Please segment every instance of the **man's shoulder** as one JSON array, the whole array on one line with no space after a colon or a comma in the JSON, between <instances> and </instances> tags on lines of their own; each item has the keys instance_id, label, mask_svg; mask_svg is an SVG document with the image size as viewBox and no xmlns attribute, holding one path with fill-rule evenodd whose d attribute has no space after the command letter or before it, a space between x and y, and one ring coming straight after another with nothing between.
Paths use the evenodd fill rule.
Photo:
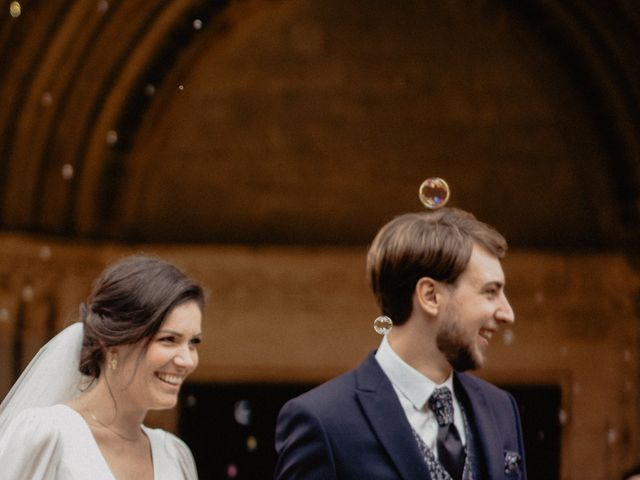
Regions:
<instances>
[{"instance_id":1,"label":"man's shoulder","mask_svg":"<svg viewBox=\"0 0 640 480\"><path fill-rule=\"evenodd\" d=\"M328 404L333 404L341 402L351 397L356 386L356 369L353 369L325 382L298 396L294 400L299 403L305 405L324 406Z\"/></svg>"},{"instance_id":2,"label":"man's shoulder","mask_svg":"<svg viewBox=\"0 0 640 480\"><path fill-rule=\"evenodd\" d=\"M319 385L291 400L289 402L297 405L302 408L311 410L318 414L325 412L335 415L336 409L345 408L352 405L356 398L356 390L362 387L363 379L367 379L378 374L372 372L371 368L376 368L375 359L371 353L359 366Z\"/></svg>"}]
</instances>

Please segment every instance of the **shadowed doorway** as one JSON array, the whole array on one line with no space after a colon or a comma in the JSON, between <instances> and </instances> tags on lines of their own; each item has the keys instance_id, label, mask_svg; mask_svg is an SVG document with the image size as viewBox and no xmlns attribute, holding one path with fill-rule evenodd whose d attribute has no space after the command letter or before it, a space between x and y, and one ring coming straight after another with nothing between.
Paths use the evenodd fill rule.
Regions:
<instances>
[{"instance_id":1,"label":"shadowed doorway","mask_svg":"<svg viewBox=\"0 0 640 480\"><path fill-rule=\"evenodd\" d=\"M181 395L180 435L191 448L197 463L200 478L207 479L265 480L272 477L276 460L274 445L275 424L278 412L287 400L308 390L315 385L289 384L192 384L184 386ZM560 472L560 427L559 416L561 401L561 392L559 387L551 385L512 386L502 385L514 395L521 413L527 460L528 477L535 479L558 480Z\"/></svg>"}]
</instances>

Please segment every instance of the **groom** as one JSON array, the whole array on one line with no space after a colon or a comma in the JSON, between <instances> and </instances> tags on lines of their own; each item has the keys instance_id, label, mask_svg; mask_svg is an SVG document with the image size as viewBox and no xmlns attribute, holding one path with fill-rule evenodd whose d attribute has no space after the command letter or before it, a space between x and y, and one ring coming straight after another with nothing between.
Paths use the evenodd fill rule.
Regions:
<instances>
[{"instance_id":1,"label":"groom","mask_svg":"<svg viewBox=\"0 0 640 480\"><path fill-rule=\"evenodd\" d=\"M500 327L514 323L514 314L504 292L505 280L500 261L507 249L506 241L500 234L468 213L457 209L444 208L437 211L402 215L385 225L378 233L369 250L367 264L369 280L382 312L393 320L394 327L383 339L377 351L370 354L359 367L288 402L281 410L276 429L276 448L279 456L275 474L275 479L328 480L334 479L417 480L526 479L522 433L517 405L511 395L484 381L462 372L482 367L490 341Z\"/></svg>"}]
</instances>

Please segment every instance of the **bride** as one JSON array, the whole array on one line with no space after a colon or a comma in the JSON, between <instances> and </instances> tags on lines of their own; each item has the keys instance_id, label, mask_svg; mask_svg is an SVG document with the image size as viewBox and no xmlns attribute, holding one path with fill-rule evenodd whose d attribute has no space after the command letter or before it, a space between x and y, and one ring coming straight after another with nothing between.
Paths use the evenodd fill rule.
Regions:
<instances>
[{"instance_id":1,"label":"bride","mask_svg":"<svg viewBox=\"0 0 640 480\"><path fill-rule=\"evenodd\" d=\"M87 302L81 306L81 321L65 329L40 350L0 405L0 462L3 479L90 479L94 480L135 479L197 479L195 463L187 445L170 432L146 427L143 421L148 410L172 408L176 405L180 386L198 364L197 344L201 341L201 321L204 299L202 288L173 265L154 257L135 256L124 259L107 268L98 279Z\"/></svg>"}]
</instances>

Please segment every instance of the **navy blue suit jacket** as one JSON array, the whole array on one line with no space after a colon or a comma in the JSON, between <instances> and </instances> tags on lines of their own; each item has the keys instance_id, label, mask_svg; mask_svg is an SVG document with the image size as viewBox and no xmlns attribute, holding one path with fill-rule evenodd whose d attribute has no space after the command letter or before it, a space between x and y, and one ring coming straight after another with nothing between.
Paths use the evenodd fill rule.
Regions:
<instances>
[{"instance_id":1,"label":"navy blue suit jacket","mask_svg":"<svg viewBox=\"0 0 640 480\"><path fill-rule=\"evenodd\" d=\"M278 455L275 478L279 480L299 479L306 480L358 479L375 480L430 480L430 476L405 414L391 383L378 364L372 352L359 367L336 378L286 403L279 414L276 430L276 448ZM454 375L454 387L462 402L476 437L477 453L483 460L488 479L526 479L523 442L519 415L515 401L510 394L478 378L457 371ZM513 461L519 457L520 462Z\"/></svg>"}]
</instances>

